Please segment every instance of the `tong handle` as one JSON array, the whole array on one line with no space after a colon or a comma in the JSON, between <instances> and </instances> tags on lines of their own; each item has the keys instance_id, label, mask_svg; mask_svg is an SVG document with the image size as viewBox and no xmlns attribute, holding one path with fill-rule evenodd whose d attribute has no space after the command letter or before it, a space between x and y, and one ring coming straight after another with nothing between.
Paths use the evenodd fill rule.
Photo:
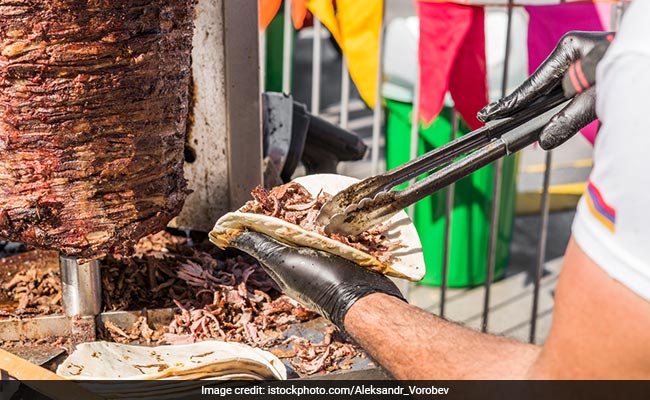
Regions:
<instances>
[{"instance_id":1,"label":"tong handle","mask_svg":"<svg viewBox=\"0 0 650 400\"><path fill-rule=\"evenodd\" d=\"M536 142L542 129L565 104L562 102L538 116L522 124L520 119L513 121L506 121L503 126L507 127L507 132L464 158L437 171L428 177L415 183L407 188L396 193L395 204L399 210L405 208L487 165L503 157L514 153Z\"/></svg>"},{"instance_id":2,"label":"tong handle","mask_svg":"<svg viewBox=\"0 0 650 400\"><path fill-rule=\"evenodd\" d=\"M357 183L340 192L336 195L322 207L317 218L317 223L325 228L328 233L336 231L342 232L339 226L344 224L343 219L360 207L367 212L375 212L365 205L370 202L376 204L375 200L382 198L387 202L396 197L398 192L390 191L396 186L416 178L425 173L433 171L451 163L458 158L484 146L520 125L524 124L532 118L553 108L566 100L561 84L557 85L549 94L539 99L530 106L509 117L489 122L484 126L416 158L383 174L374 176ZM412 204L406 194L418 191L420 187L415 184L412 190L406 192L400 197L401 201L396 204L395 212L405 207L399 207L404 203Z\"/></svg>"},{"instance_id":3,"label":"tong handle","mask_svg":"<svg viewBox=\"0 0 650 400\"><path fill-rule=\"evenodd\" d=\"M488 123L483 127L473 131L457 139L437 148L383 174L390 179L390 184L380 189L387 190L451 162L461 156L477 149L534 117L553 108L566 100L562 87L558 85L551 93L541 98L530 106L514 115Z\"/></svg>"},{"instance_id":4,"label":"tong handle","mask_svg":"<svg viewBox=\"0 0 650 400\"><path fill-rule=\"evenodd\" d=\"M557 97L555 102L546 102L545 111L532 119L525 120L518 117L511 117L497 121L491 125L498 137L469 155L434 172L429 176L400 191L384 191L371 198L364 198L352 209L332 217L325 230L350 235L357 234L388 219L403 209L502 157L518 151L537 141L539 133L555 114L566 104L567 100L558 102ZM539 113L539 107L535 111Z\"/></svg>"}]
</instances>

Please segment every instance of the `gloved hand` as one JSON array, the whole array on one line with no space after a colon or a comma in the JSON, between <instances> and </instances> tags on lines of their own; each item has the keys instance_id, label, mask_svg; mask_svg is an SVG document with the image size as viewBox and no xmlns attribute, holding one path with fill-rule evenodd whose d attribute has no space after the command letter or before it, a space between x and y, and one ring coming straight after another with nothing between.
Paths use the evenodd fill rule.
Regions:
<instances>
[{"instance_id":1,"label":"gloved hand","mask_svg":"<svg viewBox=\"0 0 650 400\"><path fill-rule=\"evenodd\" d=\"M595 65L600 61L614 35L609 32L587 32L573 31L565 34L552 53L528 79L511 94L483 108L476 116L483 122L509 116L523 109L540 97L547 94L558 86L571 65L581 60L583 66L589 65L595 72ZM552 119L543 129L540 135L539 142L541 147L546 150L553 149L566 141L591 122L596 119L595 104L595 86L583 85L584 77L581 69L576 76L570 76L578 93L567 106L558 113ZM579 69L580 64L576 64L575 70ZM574 69L571 74L576 74Z\"/></svg>"},{"instance_id":2,"label":"gloved hand","mask_svg":"<svg viewBox=\"0 0 650 400\"><path fill-rule=\"evenodd\" d=\"M325 317L342 329L345 316L350 307L360 298L376 292L388 294L404 300L398 288L387 277L363 268L335 255L309 248L290 246L279 242L263 234L255 232L244 232L231 242L230 246L243 251L258 259L271 278L278 284L284 293Z\"/></svg>"}]
</instances>

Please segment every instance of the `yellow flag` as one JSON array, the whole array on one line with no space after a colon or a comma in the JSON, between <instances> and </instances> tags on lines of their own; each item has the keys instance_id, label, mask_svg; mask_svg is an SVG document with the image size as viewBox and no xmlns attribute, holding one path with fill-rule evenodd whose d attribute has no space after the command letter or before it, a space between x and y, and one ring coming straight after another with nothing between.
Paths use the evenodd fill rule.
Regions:
<instances>
[{"instance_id":1,"label":"yellow flag","mask_svg":"<svg viewBox=\"0 0 650 400\"><path fill-rule=\"evenodd\" d=\"M329 30L341 48L346 59L351 78L357 87L362 98L370 107L374 107L377 88L377 75L379 59L379 40L382 22L383 0L336 0L336 11L332 0L309 0L308 8Z\"/></svg>"}]
</instances>

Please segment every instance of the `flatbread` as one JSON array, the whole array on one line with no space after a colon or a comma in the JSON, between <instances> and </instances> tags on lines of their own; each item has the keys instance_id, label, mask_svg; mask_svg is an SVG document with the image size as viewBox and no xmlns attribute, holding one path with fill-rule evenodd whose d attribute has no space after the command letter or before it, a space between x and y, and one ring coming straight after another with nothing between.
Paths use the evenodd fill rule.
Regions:
<instances>
[{"instance_id":1,"label":"flatbread","mask_svg":"<svg viewBox=\"0 0 650 400\"><path fill-rule=\"evenodd\" d=\"M391 252L393 256L391 261L383 263L376 258L360 250L335 240L277 218L259 214L236 211L227 214L218 220L213 229L209 234L210 240L220 248L226 248L232 240L245 230L251 230L265 234L275 239L291 245L313 248L331 253L351 261L365 268L387 275L415 281L421 280L425 274L425 267L420 240L416 230L407 214L402 211L387 221L389 228L385 235L390 240L399 240L403 247ZM327 193L334 195L354 183L359 179L333 174L317 174L298 178L294 181L303 186L314 196L322 190Z\"/></svg>"},{"instance_id":2,"label":"flatbread","mask_svg":"<svg viewBox=\"0 0 650 400\"><path fill-rule=\"evenodd\" d=\"M57 375L76 380L117 380L121 379L136 380L179 379L232 379L283 380L287 379L286 369L280 360L269 352L239 343L214 341L205 341L197 343L182 345L169 345L153 347L121 344L108 342L92 342L79 344L76 350L57 369Z\"/></svg>"}]
</instances>

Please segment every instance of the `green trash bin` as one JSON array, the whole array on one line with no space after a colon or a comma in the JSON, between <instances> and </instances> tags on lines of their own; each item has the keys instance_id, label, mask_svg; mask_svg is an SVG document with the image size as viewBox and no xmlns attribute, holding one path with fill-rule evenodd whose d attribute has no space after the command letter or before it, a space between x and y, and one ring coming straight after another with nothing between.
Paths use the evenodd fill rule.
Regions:
<instances>
[{"instance_id":1,"label":"green trash bin","mask_svg":"<svg viewBox=\"0 0 650 400\"><path fill-rule=\"evenodd\" d=\"M488 165L456 183L455 188L451 227L451 243L449 251L450 259L447 284L451 287L468 287L485 283L489 241L494 165ZM421 283L432 286L441 286L444 244L446 188L422 200L415 205L414 222L422 243L427 272ZM495 271L494 278L499 279L504 275L509 256L509 246L511 238L514 215L516 190L515 181L517 163L514 155L504 159ZM410 154L411 120L412 104L386 99L387 111L387 168L393 168L408 161ZM418 146L418 154L422 154L448 142L451 137L451 108L445 108L437 119L427 128L420 127L420 136ZM461 121L459 135L470 131Z\"/></svg>"}]
</instances>

